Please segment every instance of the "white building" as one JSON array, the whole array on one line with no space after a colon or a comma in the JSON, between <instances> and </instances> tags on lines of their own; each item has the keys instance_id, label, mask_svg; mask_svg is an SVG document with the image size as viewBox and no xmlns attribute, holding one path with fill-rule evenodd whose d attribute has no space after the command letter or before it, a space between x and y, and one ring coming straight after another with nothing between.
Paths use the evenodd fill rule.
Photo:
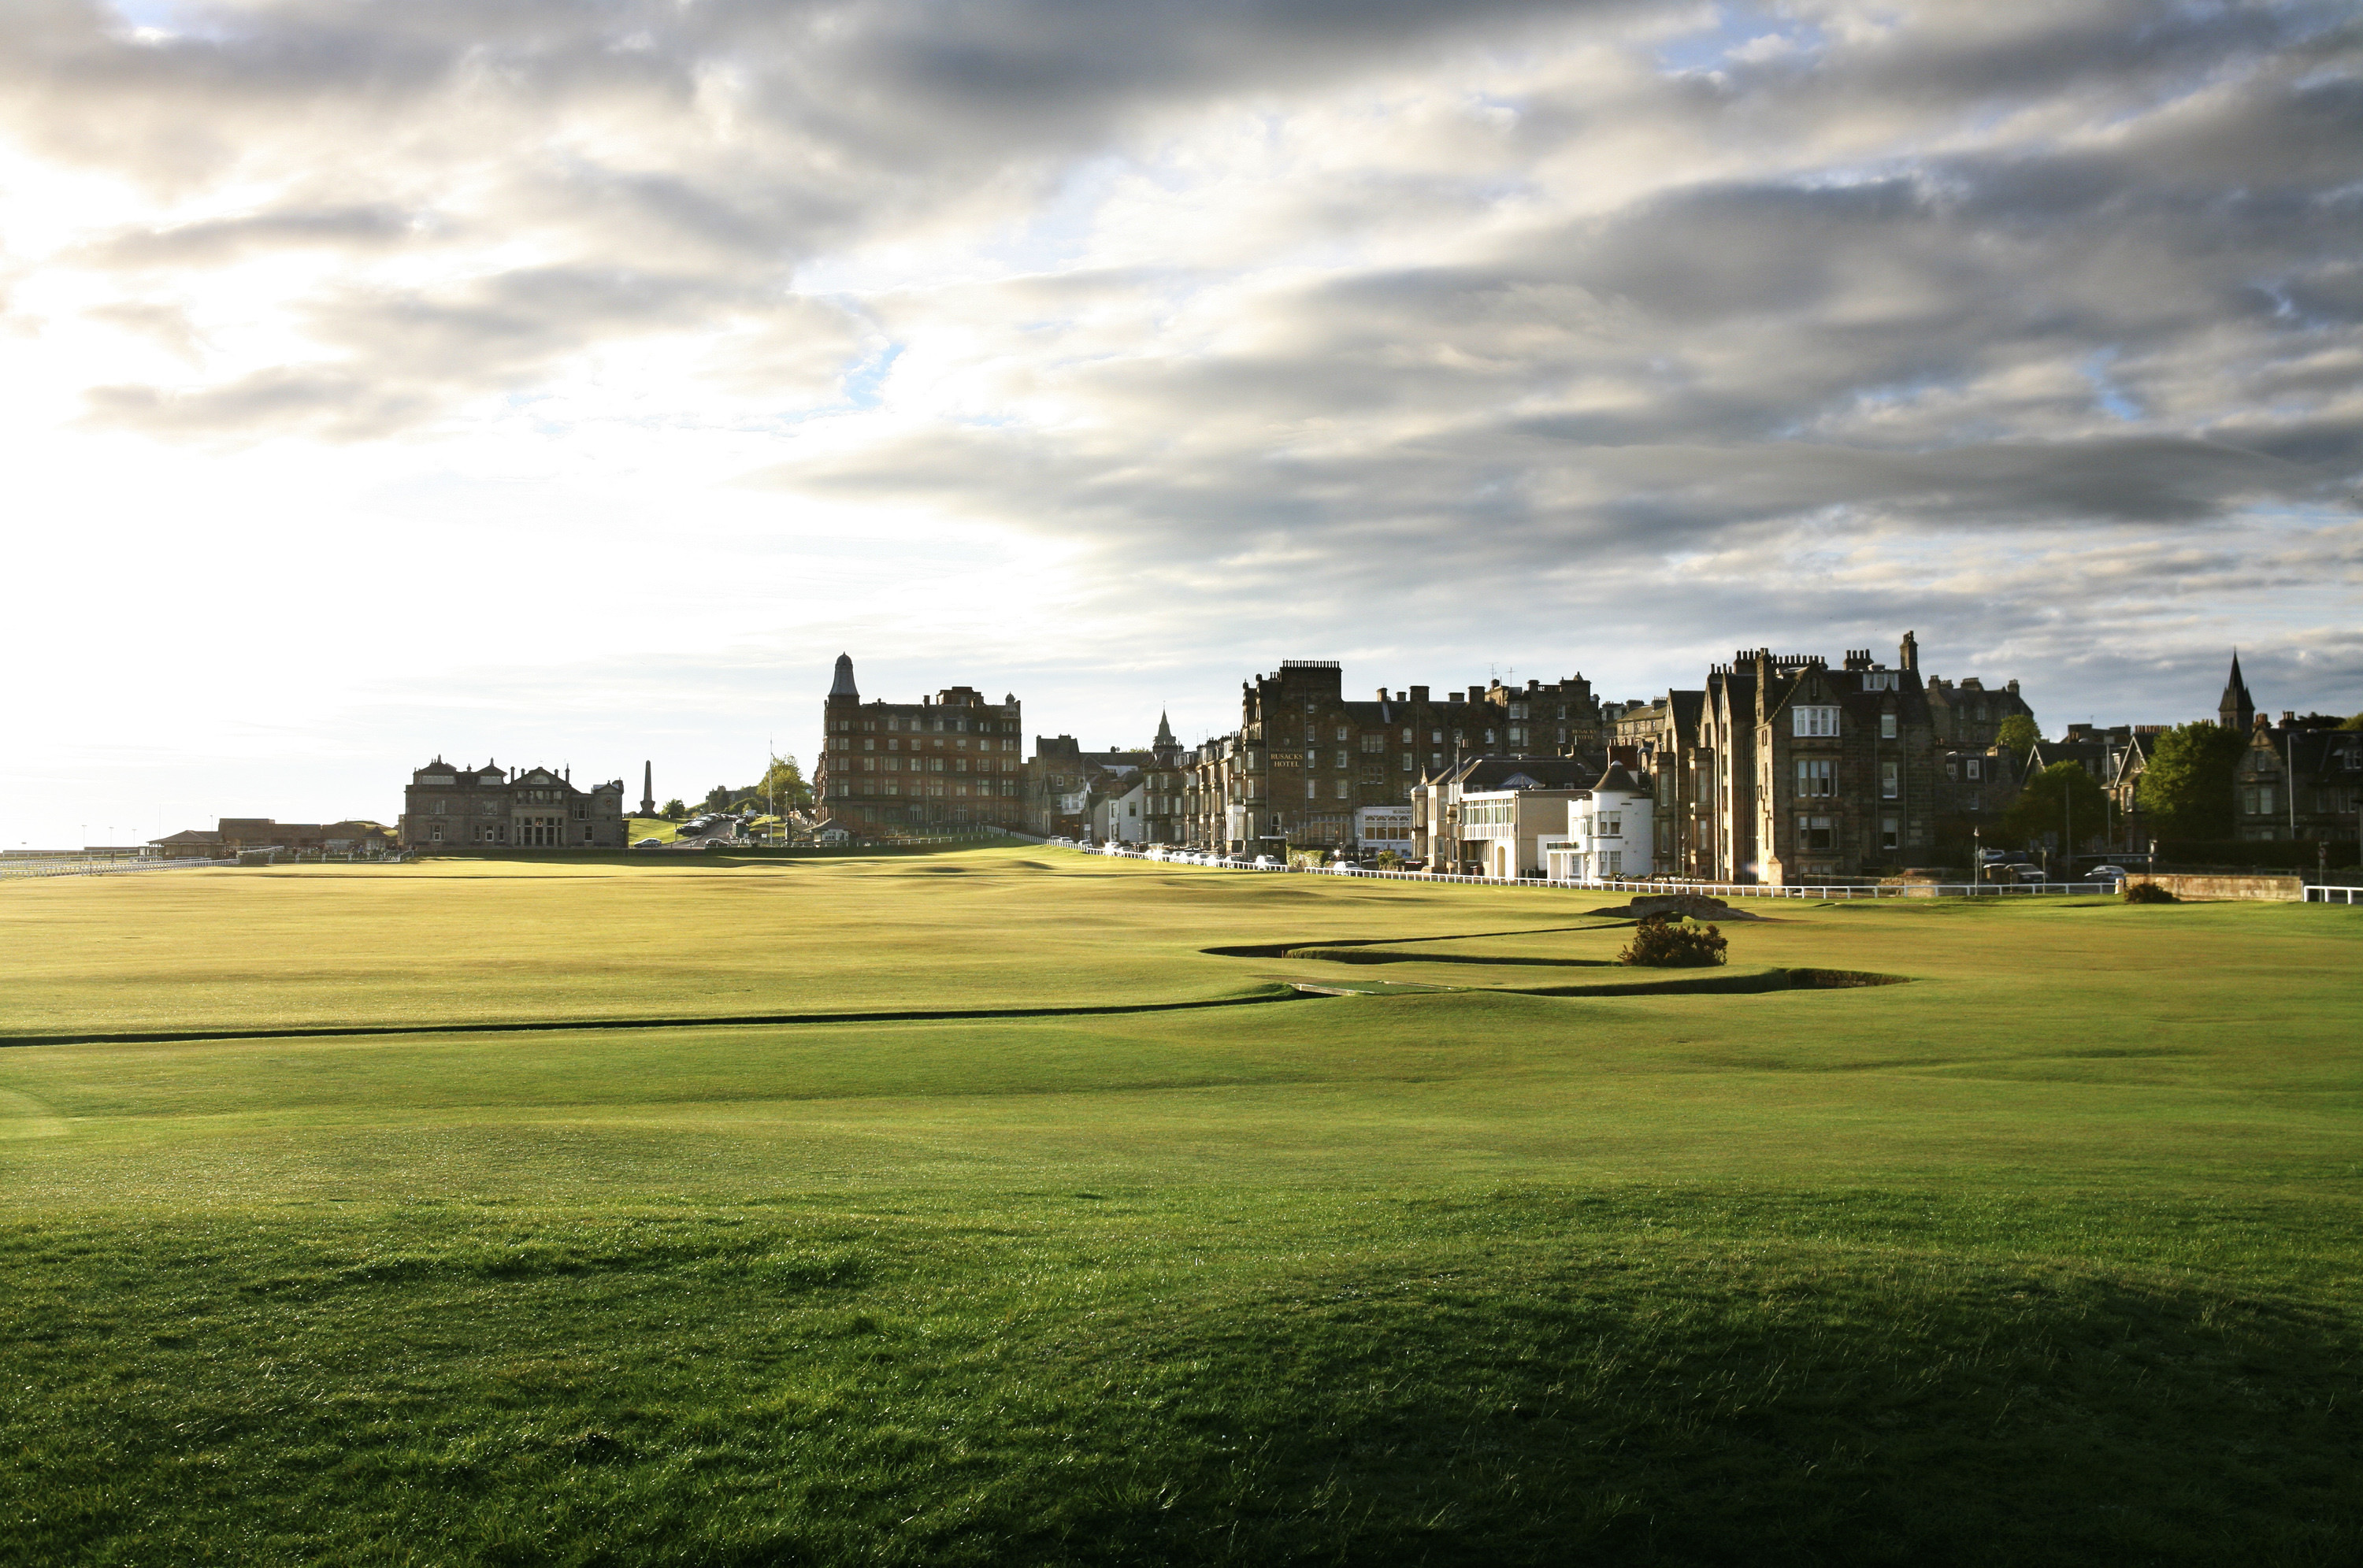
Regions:
<instances>
[{"instance_id":1,"label":"white building","mask_svg":"<svg viewBox=\"0 0 2363 1568\"><path fill-rule=\"evenodd\" d=\"M1412 809L1407 802L1402 805L1360 807L1356 813L1356 847L1366 856L1391 850L1400 857L1408 858L1412 856Z\"/></svg>"},{"instance_id":2,"label":"white building","mask_svg":"<svg viewBox=\"0 0 2363 1568\"><path fill-rule=\"evenodd\" d=\"M1139 842L1142 837L1143 816L1147 792L1147 778L1137 774L1116 787L1122 791L1103 794L1091 802L1086 826L1091 837L1099 842Z\"/></svg>"},{"instance_id":3,"label":"white building","mask_svg":"<svg viewBox=\"0 0 2363 1568\"><path fill-rule=\"evenodd\" d=\"M1621 764L1612 764L1598 783L1569 805L1565 839L1547 845L1548 874L1554 879L1588 880L1637 879L1653 876L1653 801L1648 786L1637 781Z\"/></svg>"},{"instance_id":4,"label":"white building","mask_svg":"<svg viewBox=\"0 0 2363 1568\"><path fill-rule=\"evenodd\" d=\"M1463 793L1459 800L1459 840L1462 845L1475 845L1481 875L1508 878L1543 871L1546 865L1544 845L1568 837L1570 807L1584 792L1575 790L1532 788Z\"/></svg>"}]
</instances>

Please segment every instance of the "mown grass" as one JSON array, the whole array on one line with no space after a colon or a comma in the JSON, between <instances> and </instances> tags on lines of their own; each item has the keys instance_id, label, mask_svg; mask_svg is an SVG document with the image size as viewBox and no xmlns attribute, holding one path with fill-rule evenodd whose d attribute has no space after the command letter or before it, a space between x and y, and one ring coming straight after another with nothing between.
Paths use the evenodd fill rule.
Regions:
<instances>
[{"instance_id":1,"label":"mown grass","mask_svg":"<svg viewBox=\"0 0 2363 1568\"><path fill-rule=\"evenodd\" d=\"M568 994L510 982L503 966L564 948L627 963L582 1006L674 1011L760 969L730 943L761 908L772 995L865 1007L998 999L1220 996L1280 977L1413 979L1465 988L1185 1012L1019 1020L16 1047L0 1063L0 1560L35 1562L2351 1562L2363 1552L2363 1339L2357 911L2267 906L1828 906L1729 926L1735 963L1900 972L1903 986L1732 996L1545 996L1624 939L1580 897L1182 872L999 852L772 868L400 868L380 879L225 874L0 888L12 1020L84 1030L126 1013L249 1026L308 1010L355 1021L406 1007L452 1020ZM398 934L439 926L472 960L459 977L355 968L370 920ZM1303 951L1357 941L1410 957L1378 968ZM1219 944L1294 948L1283 958L1212 956ZM146 973L111 970L109 943L143 953ZM205 991L208 965L240 973L235 995Z\"/></svg>"}]
</instances>

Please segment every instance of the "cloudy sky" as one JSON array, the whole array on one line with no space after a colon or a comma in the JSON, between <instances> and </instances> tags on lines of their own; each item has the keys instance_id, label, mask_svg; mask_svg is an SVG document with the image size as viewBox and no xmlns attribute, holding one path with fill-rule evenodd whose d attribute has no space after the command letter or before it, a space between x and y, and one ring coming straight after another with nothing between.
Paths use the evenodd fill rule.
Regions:
<instances>
[{"instance_id":1,"label":"cloudy sky","mask_svg":"<svg viewBox=\"0 0 2363 1568\"><path fill-rule=\"evenodd\" d=\"M2021 680L2043 720L2172 721L2211 711L2234 643L2265 706L2363 709L2363 32L2349 4L1803 3L1764 8L1462 0L510 0L0 1L0 315L13 712L0 764L0 836L9 845L136 839L227 814L392 817L405 772L428 757L571 764L579 781L658 769L660 794L752 778L769 744L810 757L831 659L850 651L867 695L902 698L957 682L1023 697L1033 730L1137 744L1166 706L1187 740L1227 725L1241 679L1286 657L1342 659L1349 690L1586 673L1610 697L1688 686L1741 646L1835 653L1916 631L1931 671Z\"/></svg>"}]
</instances>

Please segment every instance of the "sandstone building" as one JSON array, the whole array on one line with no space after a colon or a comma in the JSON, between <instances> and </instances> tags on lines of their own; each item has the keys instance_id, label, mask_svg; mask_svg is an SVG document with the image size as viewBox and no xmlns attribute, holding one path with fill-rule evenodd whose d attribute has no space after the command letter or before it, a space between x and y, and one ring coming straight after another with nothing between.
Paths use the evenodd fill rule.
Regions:
<instances>
[{"instance_id":1,"label":"sandstone building","mask_svg":"<svg viewBox=\"0 0 2363 1568\"><path fill-rule=\"evenodd\" d=\"M1672 690L1652 703L1628 705L1608 720L1615 745L1652 798L1650 860L1659 873L1717 881L1852 879L1965 856L1974 827L1992 823L2016 793L2017 766L1993 743L2001 723L2013 712L2032 715L2014 681L1991 690L1976 677L1934 689L1920 675L1916 637L1906 633L1892 668L1854 649L1834 669L1825 657L1743 649L1730 663L1713 666L1701 691Z\"/></svg>"},{"instance_id":2,"label":"sandstone building","mask_svg":"<svg viewBox=\"0 0 2363 1568\"><path fill-rule=\"evenodd\" d=\"M544 768L505 769L489 761L482 767L454 767L438 758L412 774L400 823L400 841L405 848L431 852L498 848L619 849L626 846L625 785L620 778L585 790L571 786L570 773Z\"/></svg>"},{"instance_id":3,"label":"sandstone building","mask_svg":"<svg viewBox=\"0 0 2363 1568\"><path fill-rule=\"evenodd\" d=\"M2261 713L2254 716L2248 749L2235 768L2234 785L2235 836L2248 842L2291 840L2354 844L2363 833L2363 732L2298 726L2293 713L2284 713L2281 725L2271 726Z\"/></svg>"},{"instance_id":4,"label":"sandstone building","mask_svg":"<svg viewBox=\"0 0 2363 1568\"><path fill-rule=\"evenodd\" d=\"M1777 884L1864 877L1927 858L1935 845L1934 725L1916 667L1916 651L1907 640L1900 668L1875 663L1868 650L1850 651L1837 670L1820 659L1776 668L1769 654L1759 653L1756 670L1756 835L1759 879Z\"/></svg>"},{"instance_id":5,"label":"sandstone building","mask_svg":"<svg viewBox=\"0 0 2363 1568\"><path fill-rule=\"evenodd\" d=\"M1240 727L1199 747L1187 766L1182 816L1187 843L1229 854L1277 853L1286 846L1350 848L1355 842L1357 812L1363 806L1399 804L1431 760L1437 766L1506 723L1506 705L1499 713L1486 703L1484 687L1434 701L1424 686L1355 701L1343 697L1341 668L1333 660L1286 660L1279 670L1242 683Z\"/></svg>"},{"instance_id":6,"label":"sandstone building","mask_svg":"<svg viewBox=\"0 0 2363 1568\"><path fill-rule=\"evenodd\" d=\"M814 777L817 812L826 822L860 838L930 836L991 827L1022 830L1027 826L1021 706L1014 694L992 704L974 688L952 686L915 703L861 702L849 656L840 655L824 707L824 746Z\"/></svg>"},{"instance_id":7,"label":"sandstone building","mask_svg":"<svg viewBox=\"0 0 2363 1568\"><path fill-rule=\"evenodd\" d=\"M228 857L245 850L273 849L305 855L376 856L394 847L395 834L377 823L350 819L332 823L287 823L267 819L219 819L216 830L186 830L148 842L159 854L178 857Z\"/></svg>"},{"instance_id":8,"label":"sandstone building","mask_svg":"<svg viewBox=\"0 0 2363 1568\"><path fill-rule=\"evenodd\" d=\"M1533 847L1536 858L1515 860L1511 875L1543 864L1540 849L1527 841L1548 829L1546 836L1563 838L1567 822L1565 801L1603 772L1596 757L1477 755L1424 774L1410 792L1412 852L1433 870L1492 875L1491 867L1499 863L1505 824L1523 827L1519 855ZM1497 801L1480 812L1472 799L1529 793L1553 801L1556 817L1547 821L1525 812L1502 810Z\"/></svg>"}]
</instances>

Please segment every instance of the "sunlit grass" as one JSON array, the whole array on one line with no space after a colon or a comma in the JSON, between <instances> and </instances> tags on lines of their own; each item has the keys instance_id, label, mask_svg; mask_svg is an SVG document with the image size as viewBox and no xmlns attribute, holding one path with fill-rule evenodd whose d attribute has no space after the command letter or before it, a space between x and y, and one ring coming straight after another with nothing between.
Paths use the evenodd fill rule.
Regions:
<instances>
[{"instance_id":1,"label":"sunlit grass","mask_svg":"<svg viewBox=\"0 0 2363 1568\"><path fill-rule=\"evenodd\" d=\"M216 1026L726 1012L976 1007L1220 998L1292 977L1466 988L1190 1011L956 1021L17 1047L0 1052L0 1334L3 1559L39 1562L1976 1561L2342 1562L2358 1551L2363 1051L2353 970L2363 911L2282 906L1781 906L1728 927L1735 966L1857 968L1909 977L1877 989L1666 997L1521 995L1598 974L1625 933L1582 895L1220 875L1004 851L782 865L491 862L337 876L314 868L0 888L10 1027L88 1032L167 1019ZM1204 952L1347 942L1409 954L1400 965Z\"/></svg>"}]
</instances>

